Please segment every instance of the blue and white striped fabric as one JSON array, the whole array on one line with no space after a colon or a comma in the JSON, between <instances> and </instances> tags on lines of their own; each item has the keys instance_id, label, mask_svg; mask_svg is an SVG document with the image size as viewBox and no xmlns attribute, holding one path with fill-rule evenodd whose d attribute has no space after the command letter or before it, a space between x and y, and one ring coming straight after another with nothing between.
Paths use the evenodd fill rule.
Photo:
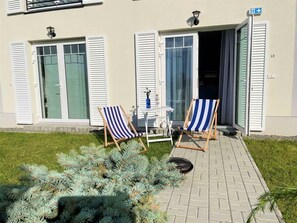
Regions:
<instances>
[{"instance_id":1,"label":"blue and white striped fabric","mask_svg":"<svg viewBox=\"0 0 297 223\"><path fill-rule=\"evenodd\" d=\"M205 99L195 99L195 100L193 108L193 113L192 118L186 130L191 131L196 131L200 132L204 131L208 131L210 127L212 119L213 119L214 111L216 104L217 100Z\"/></svg>"},{"instance_id":2,"label":"blue and white striped fabric","mask_svg":"<svg viewBox=\"0 0 297 223\"><path fill-rule=\"evenodd\" d=\"M123 138L128 139L140 136L133 133L131 131L128 127L128 124L119 106L111 106L109 107L103 107L103 111L105 118L112 133L116 139L121 139Z\"/></svg>"}]
</instances>

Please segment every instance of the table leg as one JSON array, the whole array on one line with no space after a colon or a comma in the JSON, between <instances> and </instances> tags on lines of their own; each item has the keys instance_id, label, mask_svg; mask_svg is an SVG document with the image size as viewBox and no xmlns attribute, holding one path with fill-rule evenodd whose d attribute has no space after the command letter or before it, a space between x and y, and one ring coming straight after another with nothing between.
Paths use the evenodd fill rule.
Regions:
<instances>
[{"instance_id":1,"label":"table leg","mask_svg":"<svg viewBox=\"0 0 297 223\"><path fill-rule=\"evenodd\" d=\"M168 133L167 131L167 136L170 137L171 143L173 146L172 133L172 121L170 121L169 116L169 112L166 112L166 119L167 129Z\"/></svg>"},{"instance_id":2,"label":"table leg","mask_svg":"<svg viewBox=\"0 0 297 223\"><path fill-rule=\"evenodd\" d=\"M145 127L146 135L147 145L149 148L149 144L148 129L148 113L146 113L145 116Z\"/></svg>"}]
</instances>

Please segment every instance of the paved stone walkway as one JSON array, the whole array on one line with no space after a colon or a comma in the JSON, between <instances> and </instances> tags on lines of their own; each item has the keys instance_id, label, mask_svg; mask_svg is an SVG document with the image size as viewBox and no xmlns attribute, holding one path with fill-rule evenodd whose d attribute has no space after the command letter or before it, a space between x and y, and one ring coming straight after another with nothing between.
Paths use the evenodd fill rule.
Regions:
<instances>
[{"instance_id":1,"label":"paved stone walkway","mask_svg":"<svg viewBox=\"0 0 297 223\"><path fill-rule=\"evenodd\" d=\"M156 196L161 205L162 210L167 211L170 223L209 223L230 222L238 223L245 222L252 206L257 203L257 199L263 192L268 190L267 186L254 162L240 137L220 135L218 140L211 140L209 148L206 152L186 149L180 149L174 148L171 155L174 156L188 158L194 165L194 169L186 175L186 179L182 187L167 190ZM270 223L283 222L276 216L280 216L279 211L273 212L258 213L255 223Z\"/></svg>"}]
</instances>

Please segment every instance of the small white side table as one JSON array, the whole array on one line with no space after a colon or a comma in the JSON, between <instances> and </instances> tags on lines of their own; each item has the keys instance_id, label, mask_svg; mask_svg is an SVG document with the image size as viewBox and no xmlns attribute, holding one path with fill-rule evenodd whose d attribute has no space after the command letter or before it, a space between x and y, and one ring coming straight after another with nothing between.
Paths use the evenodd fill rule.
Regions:
<instances>
[{"instance_id":1,"label":"small white side table","mask_svg":"<svg viewBox=\"0 0 297 223\"><path fill-rule=\"evenodd\" d=\"M172 121L169 120L169 112L173 112L175 110L174 109L168 106L164 106L162 107L142 108L141 109L145 117L145 125L147 144L149 148L149 142L156 142L167 141L171 141L172 146L173 145L172 134L171 130L172 126ZM160 118L165 119L166 126L165 129L167 133L165 134L164 132L160 134L149 134L148 131L148 123L150 119L162 119ZM162 138L154 139L150 139L153 137L159 137L162 136ZM148 115L151 113L153 113L153 115ZM165 117L164 115L165 113Z\"/></svg>"}]
</instances>

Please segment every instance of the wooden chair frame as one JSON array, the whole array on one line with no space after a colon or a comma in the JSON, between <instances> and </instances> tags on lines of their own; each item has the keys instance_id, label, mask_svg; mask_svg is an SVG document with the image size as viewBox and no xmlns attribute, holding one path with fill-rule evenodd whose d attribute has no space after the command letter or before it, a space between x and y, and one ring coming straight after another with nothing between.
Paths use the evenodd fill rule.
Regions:
<instances>
[{"instance_id":1,"label":"wooden chair frame","mask_svg":"<svg viewBox=\"0 0 297 223\"><path fill-rule=\"evenodd\" d=\"M217 139L217 112L220 100L218 99L216 100L216 104L214 110L214 114L208 131L199 132L195 131L191 131L187 130L189 122L189 118L192 111L193 105L196 99L192 99L191 103L187 112L187 113L183 127L183 129L180 134L178 141L176 144L177 149L178 148L182 148L189 149L206 151L208 148L209 140L212 139ZM185 132L191 139L192 141L192 138L201 138L206 139L206 141L204 147L201 147L187 146L180 144L183 136ZM193 135L198 133L198 136Z\"/></svg>"},{"instance_id":2,"label":"wooden chair frame","mask_svg":"<svg viewBox=\"0 0 297 223\"><path fill-rule=\"evenodd\" d=\"M102 110L103 110L103 107L99 107L97 108L103 120L104 130L104 145L105 147L110 145L115 144L120 151L120 148L119 143L123 141L127 141L131 139L122 138L120 139L116 139L114 135L112 133L111 129L106 120ZM121 105L119 105L121 111L127 122L128 126L132 132L136 135L138 135L138 134L129 117L126 113ZM144 144L140 137L137 137L140 143L144 149L144 151L147 151L147 149ZM112 142L108 142L107 135L108 131L113 140Z\"/></svg>"}]
</instances>

